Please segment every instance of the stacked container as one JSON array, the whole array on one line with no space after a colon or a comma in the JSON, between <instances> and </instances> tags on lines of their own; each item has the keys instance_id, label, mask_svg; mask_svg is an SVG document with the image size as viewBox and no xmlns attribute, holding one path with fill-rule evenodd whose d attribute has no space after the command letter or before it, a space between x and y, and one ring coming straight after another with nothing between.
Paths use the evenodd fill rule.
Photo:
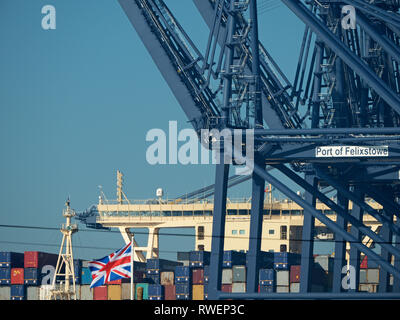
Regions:
<instances>
[{"instance_id":1,"label":"stacked container","mask_svg":"<svg viewBox=\"0 0 400 320\"><path fill-rule=\"evenodd\" d=\"M160 277L160 281L161 285L166 286L174 285L174 272L172 271L162 271Z\"/></svg>"},{"instance_id":2,"label":"stacked container","mask_svg":"<svg viewBox=\"0 0 400 320\"><path fill-rule=\"evenodd\" d=\"M210 261L210 252L204 251L190 251L189 262L190 263L189 266L193 268L202 268L206 265L209 265Z\"/></svg>"},{"instance_id":3,"label":"stacked container","mask_svg":"<svg viewBox=\"0 0 400 320\"><path fill-rule=\"evenodd\" d=\"M301 266L299 265L292 265L290 268L290 292L297 293L301 292L300 291L300 278Z\"/></svg>"},{"instance_id":4,"label":"stacked container","mask_svg":"<svg viewBox=\"0 0 400 320\"><path fill-rule=\"evenodd\" d=\"M275 270L271 269L260 269L259 272L259 292L262 293L269 293L274 292L275 285L276 281L275 276Z\"/></svg>"},{"instance_id":5,"label":"stacked container","mask_svg":"<svg viewBox=\"0 0 400 320\"><path fill-rule=\"evenodd\" d=\"M230 251L224 251L223 258L223 262L222 267L225 268L231 268L236 265L242 265L246 264L246 255L245 253L232 250L228 250Z\"/></svg>"},{"instance_id":6,"label":"stacked container","mask_svg":"<svg viewBox=\"0 0 400 320\"><path fill-rule=\"evenodd\" d=\"M274 269L277 270L287 270L289 269L291 265L296 265L300 264L301 256L298 254L286 252L275 252L274 255Z\"/></svg>"},{"instance_id":7,"label":"stacked container","mask_svg":"<svg viewBox=\"0 0 400 320\"><path fill-rule=\"evenodd\" d=\"M232 292L237 293L242 293L246 292L246 266L244 265L234 265L232 269Z\"/></svg>"},{"instance_id":8,"label":"stacked container","mask_svg":"<svg viewBox=\"0 0 400 320\"><path fill-rule=\"evenodd\" d=\"M277 270L276 273L276 292L279 293L288 293L289 291L290 282L289 281L289 271L287 270Z\"/></svg>"},{"instance_id":9,"label":"stacked container","mask_svg":"<svg viewBox=\"0 0 400 320\"><path fill-rule=\"evenodd\" d=\"M14 285L23 285L24 283L24 268L11 268L11 284Z\"/></svg>"},{"instance_id":10,"label":"stacked container","mask_svg":"<svg viewBox=\"0 0 400 320\"><path fill-rule=\"evenodd\" d=\"M191 299L192 287L192 273L190 268L185 266L177 266L175 269L175 284L176 300L189 300Z\"/></svg>"},{"instance_id":11,"label":"stacked container","mask_svg":"<svg viewBox=\"0 0 400 320\"><path fill-rule=\"evenodd\" d=\"M122 300L122 289L121 284L116 284L114 285L108 285L107 288L107 300Z\"/></svg>"},{"instance_id":12,"label":"stacked container","mask_svg":"<svg viewBox=\"0 0 400 320\"><path fill-rule=\"evenodd\" d=\"M104 286L100 286L96 287L93 288L93 300L108 300L108 288L105 284Z\"/></svg>"},{"instance_id":13,"label":"stacked container","mask_svg":"<svg viewBox=\"0 0 400 320\"><path fill-rule=\"evenodd\" d=\"M189 266L190 260L190 252L177 252L177 261L183 264L183 266Z\"/></svg>"},{"instance_id":14,"label":"stacked container","mask_svg":"<svg viewBox=\"0 0 400 320\"><path fill-rule=\"evenodd\" d=\"M24 256L22 253L10 252L0 252L0 285L10 285L11 283L11 276L12 274L11 269L14 268L23 268L24 266Z\"/></svg>"},{"instance_id":15,"label":"stacked container","mask_svg":"<svg viewBox=\"0 0 400 320\"><path fill-rule=\"evenodd\" d=\"M164 286L163 286L159 284L149 284L148 289L148 296L149 300L164 300L164 295L165 297L164 290Z\"/></svg>"},{"instance_id":16,"label":"stacked container","mask_svg":"<svg viewBox=\"0 0 400 320\"><path fill-rule=\"evenodd\" d=\"M22 284L23 285L18 285L11 285L10 294L10 299L13 300L26 300L26 287Z\"/></svg>"},{"instance_id":17,"label":"stacked container","mask_svg":"<svg viewBox=\"0 0 400 320\"><path fill-rule=\"evenodd\" d=\"M135 300L147 300L149 299L148 292L149 284L147 283L137 283L135 286ZM140 296L141 294L141 298Z\"/></svg>"},{"instance_id":18,"label":"stacked container","mask_svg":"<svg viewBox=\"0 0 400 320\"><path fill-rule=\"evenodd\" d=\"M176 300L176 289L175 285L166 285L165 287L164 285L164 290L165 300Z\"/></svg>"}]
</instances>

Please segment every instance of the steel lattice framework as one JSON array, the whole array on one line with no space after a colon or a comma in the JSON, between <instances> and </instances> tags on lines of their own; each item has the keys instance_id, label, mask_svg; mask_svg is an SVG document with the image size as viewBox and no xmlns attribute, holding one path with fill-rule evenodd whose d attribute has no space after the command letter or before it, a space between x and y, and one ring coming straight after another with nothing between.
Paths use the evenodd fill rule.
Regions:
<instances>
[{"instance_id":1,"label":"steel lattice framework","mask_svg":"<svg viewBox=\"0 0 400 320\"><path fill-rule=\"evenodd\" d=\"M252 201L249 248L247 262L247 294L228 294L220 292L228 178L230 165L222 162L216 166L211 262L210 266L209 299L228 298L396 298L400 298L400 222L399 218L400 114L400 1L326 0L311 1L281 0L306 25L293 84L285 75L259 40L257 0L192 0L210 29L207 47L203 55L162 0L119 0L122 7L191 123L200 136L200 129L254 129L255 145L254 170L252 176ZM258 273L261 263L260 251L265 180L306 210L302 238L301 282L299 294L257 294ZM311 293L314 222L316 218L335 233L335 251L332 293ZM346 241L350 243L350 262L357 270L356 289L359 283L360 251L380 264L379 293L375 295L341 291L342 268L345 264ZM305 199L299 196L268 171L274 167L306 191ZM370 214L383 225L377 234L363 224L363 214ZM314 208L317 199L337 213L337 221L333 221ZM328 153L320 158L316 150L334 150L347 147L352 150L351 156L334 156ZM380 256L363 244L361 239L367 235L382 247ZM337 191L337 201L332 201L320 189L328 185ZM374 210L365 201L367 196L384 206L381 212ZM354 25L342 24L353 8L355 15ZM371 148L368 154L358 154L355 147ZM394 276L393 293L389 293L389 274ZM385 157L378 157L371 151L385 149ZM243 150L233 149L236 156L244 158ZM349 201L354 203L352 211L347 210ZM226 149L222 148L220 155L222 161Z\"/></svg>"}]
</instances>

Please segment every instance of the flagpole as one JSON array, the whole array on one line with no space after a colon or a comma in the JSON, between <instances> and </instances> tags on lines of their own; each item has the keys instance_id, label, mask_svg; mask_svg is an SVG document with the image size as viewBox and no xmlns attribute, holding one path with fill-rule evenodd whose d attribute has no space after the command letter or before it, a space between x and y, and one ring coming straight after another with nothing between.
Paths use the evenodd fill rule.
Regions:
<instances>
[{"instance_id":1,"label":"flagpole","mask_svg":"<svg viewBox=\"0 0 400 320\"><path fill-rule=\"evenodd\" d=\"M133 260L134 256L133 251L133 236L132 234L131 241L131 300L134 300L133 291Z\"/></svg>"}]
</instances>

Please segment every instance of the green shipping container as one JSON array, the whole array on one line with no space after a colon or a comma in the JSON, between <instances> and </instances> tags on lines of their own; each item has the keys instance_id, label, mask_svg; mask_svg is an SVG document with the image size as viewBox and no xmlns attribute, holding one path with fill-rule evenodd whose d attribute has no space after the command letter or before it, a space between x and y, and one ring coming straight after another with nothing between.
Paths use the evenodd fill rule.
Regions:
<instances>
[{"instance_id":1,"label":"green shipping container","mask_svg":"<svg viewBox=\"0 0 400 320\"><path fill-rule=\"evenodd\" d=\"M137 283L135 286L135 300L137 300L138 296L138 288L143 288L143 300L148 300L148 283Z\"/></svg>"}]
</instances>

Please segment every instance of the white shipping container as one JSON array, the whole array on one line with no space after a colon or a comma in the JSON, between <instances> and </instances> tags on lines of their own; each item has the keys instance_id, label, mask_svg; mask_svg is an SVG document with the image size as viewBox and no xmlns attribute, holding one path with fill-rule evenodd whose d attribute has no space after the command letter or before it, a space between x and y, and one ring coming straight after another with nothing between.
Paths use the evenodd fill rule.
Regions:
<instances>
[{"instance_id":1,"label":"white shipping container","mask_svg":"<svg viewBox=\"0 0 400 320\"><path fill-rule=\"evenodd\" d=\"M377 292L377 285L373 284L360 284L359 289L360 292L364 292L375 293Z\"/></svg>"},{"instance_id":2,"label":"white shipping container","mask_svg":"<svg viewBox=\"0 0 400 320\"><path fill-rule=\"evenodd\" d=\"M10 300L11 291L10 286L0 286L0 300Z\"/></svg>"},{"instance_id":3,"label":"white shipping container","mask_svg":"<svg viewBox=\"0 0 400 320\"><path fill-rule=\"evenodd\" d=\"M277 271L276 274L276 280L277 286L289 286L289 271L287 270L283 270L281 271Z\"/></svg>"},{"instance_id":4,"label":"white shipping container","mask_svg":"<svg viewBox=\"0 0 400 320\"><path fill-rule=\"evenodd\" d=\"M367 283L370 284L378 284L379 282L379 269L367 269Z\"/></svg>"},{"instance_id":5,"label":"white shipping container","mask_svg":"<svg viewBox=\"0 0 400 320\"><path fill-rule=\"evenodd\" d=\"M121 286L121 291L122 291L121 295L121 299L124 300L130 300L131 298L131 284L129 283L122 283ZM133 293L135 293L135 284L133 284ZM134 294L133 297L134 299Z\"/></svg>"},{"instance_id":6,"label":"white shipping container","mask_svg":"<svg viewBox=\"0 0 400 320\"><path fill-rule=\"evenodd\" d=\"M90 285L81 285L80 288L80 300L93 300L93 289L90 288Z\"/></svg>"},{"instance_id":7,"label":"white shipping container","mask_svg":"<svg viewBox=\"0 0 400 320\"><path fill-rule=\"evenodd\" d=\"M290 292L297 293L301 292L300 291L300 283L291 283L290 286Z\"/></svg>"},{"instance_id":8,"label":"white shipping container","mask_svg":"<svg viewBox=\"0 0 400 320\"><path fill-rule=\"evenodd\" d=\"M27 289L27 300L39 300L40 296L40 287L32 286L28 286Z\"/></svg>"},{"instance_id":9,"label":"white shipping container","mask_svg":"<svg viewBox=\"0 0 400 320\"><path fill-rule=\"evenodd\" d=\"M233 280L233 273L232 269L223 269L222 272L222 279L221 283L224 284L232 284Z\"/></svg>"},{"instance_id":10,"label":"white shipping container","mask_svg":"<svg viewBox=\"0 0 400 320\"><path fill-rule=\"evenodd\" d=\"M279 293L289 293L289 286L277 286L276 288L276 292Z\"/></svg>"},{"instance_id":11,"label":"white shipping container","mask_svg":"<svg viewBox=\"0 0 400 320\"><path fill-rule=\"evenodd\" d=\"M246 291L246 283L233 283L232 286L232 292L239 293L245 293Z\"/></svg>"}]
</instances>

